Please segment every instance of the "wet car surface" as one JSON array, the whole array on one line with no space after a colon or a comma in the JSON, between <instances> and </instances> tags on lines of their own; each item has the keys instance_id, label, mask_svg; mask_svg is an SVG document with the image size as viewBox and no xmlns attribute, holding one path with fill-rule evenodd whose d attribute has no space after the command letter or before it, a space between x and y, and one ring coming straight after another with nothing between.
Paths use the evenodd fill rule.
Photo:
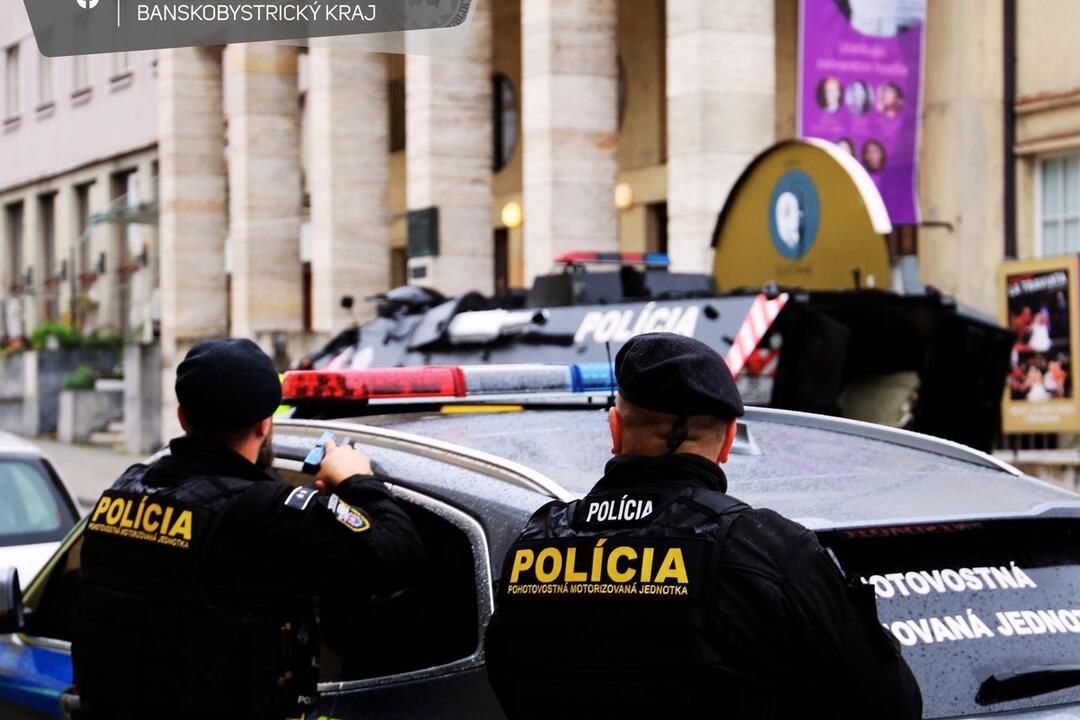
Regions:
<instances>
[{"instance_id":1,"label":"wet car surface","mask_svg":"<svg viewBox=\"0 0 1080 720\"><path fill-rule=\"evenodd\" d=\"M1080 661L1080 496L1025 476L994 459L947 442L873 426L787 412L754 410L743 420L735 453L726 467L732 494L758 507L770 507L815 529L848 574L875 586L882 624L897 637L923 689L927 717L971 717L989 713L1020 712L1026 717L1080 717L1080 690L1059 668ZM275 429L276 466L288 482L304 482L300 462L325 430L355 441L381 471L395 479L395 492L410 507L428 547L435 549L430 575L407 603L397 605L353 599L367 632L355 638L356 656L325 654L320 714L331 718L421 716L501 718L487 681L481 639L493 602L493 585L507 549L530 513L550 499L582 496L600 476L611 449L605 412L596 407L532 409L507 412L407 412L331 421L284 420ZM53 707L70 681L65 619L70 610L70 570L77 565L76 533L25 592L30 620L23 632L0 637L0 678L37 678L41 707Z\"/></svg>"}]
</instances>

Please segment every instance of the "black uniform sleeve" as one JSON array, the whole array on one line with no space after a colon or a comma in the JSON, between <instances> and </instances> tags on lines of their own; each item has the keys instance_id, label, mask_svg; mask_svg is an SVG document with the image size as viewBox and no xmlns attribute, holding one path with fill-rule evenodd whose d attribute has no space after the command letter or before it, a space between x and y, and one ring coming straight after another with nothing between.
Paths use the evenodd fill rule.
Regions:
<instances>
[{"instance_id":1,"label":"black uniform sleeve","mask_svg":"<svg viewBox=\"0 0 1080 720\"><path fill-rule=\"evenodd\" d=\"M413 585L421 572L425 556L421 541L413 521L394 497L380 477L358 475L343 481L330 495L319 495L312 488L284 489L276 494L273 514L287 530L290 556L308 591L314 593L339 592L360 589L367 593L389 593Z\"/></svg>"},{"instance_id":2,"label":"black uniform sleeve","mask_svg":"<svg viewBox=\"0 0 1080 720\"><path fill-rule=\"evenodd\" d=\"M917 682L900 652L899 645L879 622L872 588L856 580L848 581L812 532L803 529L785 563L785 628L792 643L793 665L800 669L802 683L811 703L830 710L828 716L839 718L894 718L898 720L922 717L922 698Z\"/></svg>"}]
</instances>

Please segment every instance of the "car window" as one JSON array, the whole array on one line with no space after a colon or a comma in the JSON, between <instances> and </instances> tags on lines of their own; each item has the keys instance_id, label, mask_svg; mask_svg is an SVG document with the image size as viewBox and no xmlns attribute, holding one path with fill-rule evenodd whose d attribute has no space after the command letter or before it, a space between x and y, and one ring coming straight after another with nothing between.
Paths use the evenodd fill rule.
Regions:
<instances>
[{"instance_id":1,"label":"car window","mask_svg":"<svg viewBox=\"0 0 1080 720\"><path fill-rule=\"evenodd\" d=\"M43 582L36 582L28 588L23 600L27 610L26 633L32 636L70 642L77 616L78 600L78 576L81 560L82 538L81 532L85 523L81 523L72 535L70 542L65 544L51 562Z\"/></svg>"},{"instance_id":2,"label":"car window","mask_svg":"<svg viewBox=\"0 0 1080 720\"><path fill-rule=\"evenodd\" d=\"M365 680L432 668L466 658L476 653L479 645L480 609L478 594L477 561L472 541L461 527L440 510L441 503L425 495L412 491L399 498L416 525L427 555L425 567L417 584L392 594L363 597L333 596L320 598L320 618L323 649L320 678L324 682ZM287 470L278 470L281 479L293 485L309 483L311 476Z\"/></svg>"},{"instance_id":3,"label":"car window","mask_svg":"<svg viewBox=\"0 0 1080 720\"><path fill-rule=\"evenodd\" d=\"M896 637L922 688L926 718L969 716L1080 702L1080 677L1052 673L1055 667L1080 664L1080 521L1045 519L951 523L838 531L820 534L823 543L832 549L846 573L874 586L880 621ZM1002 684L987 681L992 675L1013 672L1030 673Z\"/></svg>"},{"instance_id":4,"label":"car window","mask_svg":"<svg viewBox=\"0 0 1080 720\"><path fill-rule=\"evenodd\" d=\"M71 508L61 495L54 480L39 462L27 460L6 460L0 460L0 546L6 546L57 541L61 539L74 524L75 518Z\"/></svg>"}]
</instances>

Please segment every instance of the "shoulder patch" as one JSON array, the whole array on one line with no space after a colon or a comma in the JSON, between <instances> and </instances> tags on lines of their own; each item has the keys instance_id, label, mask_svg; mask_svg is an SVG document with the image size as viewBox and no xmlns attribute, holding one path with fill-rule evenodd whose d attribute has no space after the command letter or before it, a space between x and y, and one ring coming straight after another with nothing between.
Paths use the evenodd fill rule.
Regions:
<instances>
[{"instance_id":1,"label":"shoulder patch","mask_svg":"<svg viewBox=\"0 0 1080 720\"><path fill-rule=\"evenodd\" d=\"M331 494L327 508L334 513L336 520L354 532L361 532L370 529L371 523L363 513L358 509L341 500L336 494Z\"/></svg>"},{"instance_id":2,"label":"shoulder patch","mask_svg":"<svg viewBox=\"0 0 1080 720\"><path fill-rule=\"evenodd\" d=\"M305 487L295 487L289 494L284 502L284 506L295 510L304 511L317 494L316 489Z\"/></svg>"}]
</instances>

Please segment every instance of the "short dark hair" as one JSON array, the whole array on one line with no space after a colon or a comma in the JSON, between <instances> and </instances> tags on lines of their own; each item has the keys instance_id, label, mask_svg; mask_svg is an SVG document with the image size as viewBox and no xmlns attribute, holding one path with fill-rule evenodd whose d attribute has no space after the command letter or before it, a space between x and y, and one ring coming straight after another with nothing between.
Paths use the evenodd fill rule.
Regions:
<instances>
[{"instance_id":1,"label":"short dark hair","mask_svg":"<svg viewBox=\"0 0 1080 720\"><path fill-rule=\"evenodd\" d=\"M618 394L616 404L625 432L641 437L648 437L654 442L663 442L670 453L686 441L705 442L714 440L723 433L735 417L725 418L708 415L681 416L653 410L638 405Z\"/></svg>"}]
</instances>

